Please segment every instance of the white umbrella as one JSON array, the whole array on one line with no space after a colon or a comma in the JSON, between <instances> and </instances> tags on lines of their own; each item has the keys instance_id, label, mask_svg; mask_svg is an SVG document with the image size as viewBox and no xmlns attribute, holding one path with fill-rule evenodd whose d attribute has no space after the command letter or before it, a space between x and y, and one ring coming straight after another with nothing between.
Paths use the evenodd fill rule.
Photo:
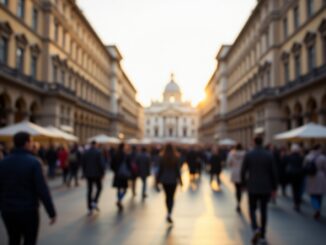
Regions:
<instances>
[{"instance_id":1,"label":"white umbrella","mask_svg":"<svg viewBox=\"0 0 326 245\"><path fill-rule=\"evenodd\" d=\"M222 146L234 146L236 143L237 142L231 139L225 138L227 139L223 139L219 140L218 144Z\"/></svg>"},{"instance_id":2,"label":"white umbrella","mask_svg":"<svg viewBox=\"0 0 326 245\"><path fill-rule=\"evenodd\" d=\"M58 138L58 136L52 132L51 132L45 128L42 127L33 123L26 121L21 122L16 124L10 125L1 129L0 130L0 139L9 139L13 137L16 133L21 132L25 132L29 133L32 137L37 138Z\"/></svg>"},{"instance_id":3,"label":"white umbrella","mask_svg":"<svg viewBox=\"0 0 326 245\"><path fill-rule=\"evenodd\" d=\"M280 140L294 140L313 139L326 139L326 127L324 126L313 123L310 123L305 125L277 135L276 134L275 139Z\"/></svg>"},{"instance_id":4,"label":"white umbrella","mask_svg":"<svg viewBox=\"0 0 326 245\"><path fill-rule=\"evenodd\" d=\"M102 134L100 135L98 135L88 139L88 142L95 141L98 143L103 144L119 144L120 142L120 140L118 138L112 137Z\"/></svg>"},{"instance_id":5,"label":"white umbrella","mask_svg":"<svg viewBox=\"0 0 326 245\"><path fill-rule=\"evenodd\" d=\"M128 139L127 138L126 143L133 145L135 145L139 144L139 140L134 138L130 138L132 139Z\"/></svg>"},{"instance_id":6,"label":"white umbrella","mask_svg":"<svg viewBox=\"0 0 326 245\"><path fill-rule=\"evenodd\" d=\"M140 143L138 144L147 145L152 143L152 140L148 138L144 138L140 140L139 142Z\"/></svg>"},{"instance_id":7,"label":"white umbrella","mask_svg":"<svg viewBox=\"0 0 326 245\"><path fill-rule=\"evenodd\" d=\"M78 141L78 137L75 136L71 134L65 132L57 128L52 126L48 126L47 128L46 126L46 129L53 133L57 135L61 138L65 140L73 142L77 142Z\"/></svg>"}]
</instances>

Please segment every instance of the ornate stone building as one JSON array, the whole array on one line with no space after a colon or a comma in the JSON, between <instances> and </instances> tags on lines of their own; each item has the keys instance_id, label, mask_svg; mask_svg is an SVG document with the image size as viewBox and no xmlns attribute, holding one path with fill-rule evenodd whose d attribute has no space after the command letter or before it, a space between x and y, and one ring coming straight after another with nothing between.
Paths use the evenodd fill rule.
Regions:
<instances>
[{"instance_id":1,"label":"ornate stone building","mask_svg":"<svg viewBox=\"0 0 326 245\"><path fill-rule=\"evenodd\" d=\"M107 48L110 54L113 58L112 69L112 79L111 86L112 90L111 101L111 106L112 110L115 115L119 115L117 120L111 124L111 131L114 136L128 139L129 138L143 138L143 131L142 127L143 123L143 114L144 112L142 107L136 99L137 90L135 88L122 68L120 63L123 58L117 47L113 45L114 46L108 46Z\"/></svg>"},{"instance_id":2,"label":"ornate stone building","mask_svg":"<svg viewBox=\"0 0 326 245\"><path fill-rule=\"evenodd\" d=\"M196 109L192 106L190 102L186 102L182 101L182 94L179 86L174 80L173 74L171 80L166 86L163 95L163 102L152 102L148 108L145 108L145 136L155 141L173 141L178 142L183 141L192 142L197 140L197 136L198 118Z\"/></svg>"},{"instance_id":3,"label":"ornate stone building","mask_svg":"<svg viewBox=\"0 0 326 245\"><path fill-rule=\"evenodd\" d=\"M260 0L235 41L229 48L226 54L217 58L218 64L215 74L225 73L225 76L213 76L207 87L208 91L214 82L217 92L213 95L217 105L222 103L221 97L226 95L225 112L219 111L209 119L205 119L205 111L209 107L209 103L202 103L201 108L200 138L209 142L214 142L214 137L210 137L206 132L209 125L213 125L225 127L223 136L227 136L248 145L255 134L262 134L266 142L272 142L275 134L304 124L311 121L326 125L326 6L326 2L321 0L278 0L272 1ZM221 132L215 131L218 137Z\"/></svg>"},{"instance_id":4,"label":"ornate stone building","mask_svg":"<svg viewBox=\"0 0 326 245\"><path fill-rule=\"evenodd\" d=\"M120 123L124 120L118 112L112 107L114 78L114 72L111 68L116 59L109 52L80 10L74 0L1 0L0 6L0 127L26 119L45 126L52 125L74 133L83 141L87 138L99 133L113 133L111 125ZM136 98L130 96L131 100Z\"/></svg>"}]
</instances>

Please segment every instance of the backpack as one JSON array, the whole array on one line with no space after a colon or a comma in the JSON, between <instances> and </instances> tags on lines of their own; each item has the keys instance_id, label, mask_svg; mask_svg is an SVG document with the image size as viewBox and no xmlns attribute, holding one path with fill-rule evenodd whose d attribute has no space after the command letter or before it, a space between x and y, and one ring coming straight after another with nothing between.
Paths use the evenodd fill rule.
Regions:
<instances>
[{"instance_id":1,"label":"backpack","mask_svg":"<svg viewBox=\"0 0 326 245\"><path fill-rule=\"evenodd\" d=\"M306 174L307 175L312 177L316 175L317 171L316 162L317 157L318 159L318 156L308 161L307 162L305 166L304 167L304 171Z\"/></svg>"}]
</instances>

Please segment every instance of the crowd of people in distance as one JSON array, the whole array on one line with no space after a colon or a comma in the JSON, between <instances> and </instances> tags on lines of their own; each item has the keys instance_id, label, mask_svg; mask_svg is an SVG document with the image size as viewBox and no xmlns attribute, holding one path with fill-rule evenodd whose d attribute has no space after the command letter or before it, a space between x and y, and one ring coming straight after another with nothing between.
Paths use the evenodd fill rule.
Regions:
<instances>
[{"instance_id":1,"label":"crowd of people in distance","mask_svg":"<svg viewBox=\"0 0 326 245\"><path fill-rule=\"evenodd\" d=\"M47 148L31 141L28 134L22 132L14 136L15 148L10 152L0 145L0 210L7 229L10 241L23 237L35 244L38 227L38 212L34 212L38 206L38 200L42 201L51 219L51 224L55 222L56 213L52 199L45 180L44 175L51 181L61 174L63 185L70 189L72 181L77 188L81 179L85 179L87 188L87 210L89 215L99 211L99 202L103 186L103 180L107 171L113 171L112 187L116 188L116 205L119 212L123 212L124 207L123 202L129 187L133 197L137 195L136 188L137 179L142 180L141 197L144 201L148 197L148 178L152 175L155 181L155 190L163 189L165 196L167 215L166 219L168 223L173 223L172 215L175 194L178 184L183 185L182 174L188 167L190 182L197 182L206 171L209 175L211 184L216 181L219 191L223 190L220 176L223 169L227 169L226 173L229 174L235 190L235 210L241 214L241 200L245 189L248 193L249 210L253 232L252 244L265 241L268 204L270 200L276 204L277 189L280 189L282 195L286 196L290 185L294 211L301 212L302 199L305 193L309 195L314 212L313 217L317 220L321 218L322 200L326 192L326 157L320 144L307 149L297 143L287 147L278 148L270 144L264 147L262 139L258 136L254 140L254 145L245 149L239 142L235 147L201 146L197 145L189 146L180 146L169 143L162 145L130 145L122 143L117 146L102 146L93 141L87 145L72 144L71 146L50 144ZM34 215L24 220L18 217L27 205ZM38 172L34 184L27 183L29 173L34 171ZM256 210L259 206L261 222L256 220ZM34 226L26 228L31 219L36 219ZM28 186L29 190L18 188L22 183ZM14 196L7 194L18 190L18 194ZM13 186L12 179L14 175L18 178ZM30 199L22 198L30 194ZM18 235L17 232L18 222L20 226ZM40 169L46 174L40 175ZM14 204L9 208L8 203ZM23 177L24 181L18 179Z\"/></svg>"}]
</instances>

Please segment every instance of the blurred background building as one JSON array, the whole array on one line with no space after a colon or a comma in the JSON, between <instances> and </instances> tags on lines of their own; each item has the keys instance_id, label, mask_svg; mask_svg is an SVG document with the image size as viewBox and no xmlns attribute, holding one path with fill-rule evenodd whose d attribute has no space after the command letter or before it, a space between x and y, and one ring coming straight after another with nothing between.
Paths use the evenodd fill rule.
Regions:
<instances>
[{"instance_id":1,"label":"blurred background building","mask_svg":"<svg viewBox=\"0 0 326 245\"><path fill-rule=\"evenodd\" d=\"M142 113L142 108L136 99L137 92L120 65L122 57L117 48L113 46L109 48L105 46L76 4L74 0L0 0L0 127L26 120L45 126L51 125L77 135L83 141L90 137L100 133L105 133L124 138L131 137L142 137L142 123L139 118Z\"/></svg>"},{"instance_id":2,"label":"blurred background building","mask_svg":"<svg viewBox=\"0 0 326 245\"><path fill-rule=\"evenodd\" d=\"M273 142L273 136L277 133L300 126L311 121L326 125L326 1L320 0L260 0L233 44L229 46L222 46L217 57L217 67L206 87L206 91L208 99L200 104L199 109L200 116L199 137L201 141L211 143L223 137L229 137L248 145L256 133L264 136L265 142Z\"/></svg>"},{"instance_id":3,"label":"blurred background building","mask_svg":"<svg viewBox=\"0 0 326 245\"><path fill-rule=\"evenodd\" d=\"M151 139L155 142L156 141L160 142L161 140L166 141L180 142L182 140L185 142L193 142L197 141L198 117L196 108L192 106L190 102L186 102L182 100L182 93L180 87L175 81L173 75L171 75L171 80L166 86L163 93L163 101L158 101L152 102L150 106L145 109L145 136Z\"/></svg>"}]
</instances>

